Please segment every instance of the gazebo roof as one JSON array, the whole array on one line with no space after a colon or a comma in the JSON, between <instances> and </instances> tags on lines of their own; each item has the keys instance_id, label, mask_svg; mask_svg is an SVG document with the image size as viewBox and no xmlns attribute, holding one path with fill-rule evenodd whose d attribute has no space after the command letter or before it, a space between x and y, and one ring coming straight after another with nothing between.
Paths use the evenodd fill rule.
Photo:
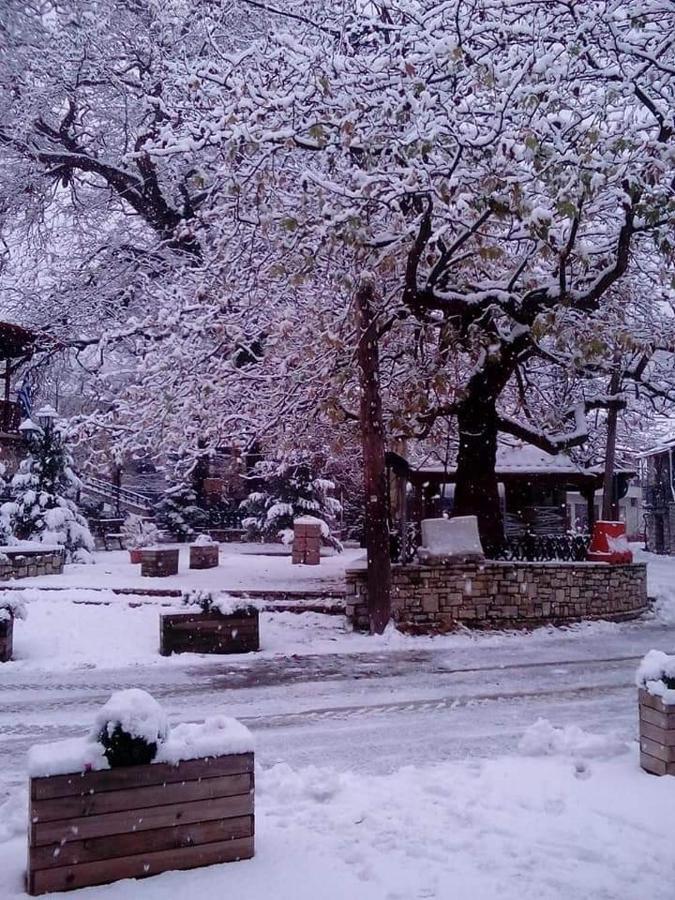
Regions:
<instances>
[{"instance_id":1,"label":"gazebo roof","mask_svg":"<svg viewBox=\"0 0 675 900\"><path fill-rule=\"evenodd\" d=\"M34 333L23 327L13 323L5 322L0 322L0 360L14 359L30 355L37 337Z\"/></svg>"},{"instance_id":2,"label":"gazebo roof","mask_svg":"<svg viewBox=\"0 0 675 900\"><path fill-rule=\"evenodd\" d=\"M602 466L584 468L578 464L566 453L550 454L533 446L519 442L501 442L498 447L495 471L499 480L514 481L536 478L574 483L601 483L603 474ZM438 464L412 466L402 457L394 453L387 453L387 464L397 473L417 482L426 480L451 482L455 480L457 471L455 466ZM629 476L635 475L634 470L621 470L616 472Z\"/></svg>"}]
</instances>

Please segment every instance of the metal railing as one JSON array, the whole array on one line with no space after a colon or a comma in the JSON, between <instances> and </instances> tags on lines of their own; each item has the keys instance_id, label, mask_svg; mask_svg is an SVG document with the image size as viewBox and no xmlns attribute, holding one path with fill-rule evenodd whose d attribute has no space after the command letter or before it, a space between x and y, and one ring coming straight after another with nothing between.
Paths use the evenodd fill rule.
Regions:
<instances>
[{"instance_id":1,"label":"metal railing","mask_svg":"<svg viewBox=\"0 0 675 900\"><path fill-rule=\"evenodd\" d=\"M120 505L148 512L152 511L153 506L151 498L145 495L92 476L82 477L82 490L89 493L102 497L114 505Z\"/></svg>"},{"instance_id":2,"label":"metal railing","mask_svg":"<svg viewBox=\"0 0 675 900\"><path fill-rule=\"evenodd\" d=\"M489 558L516 561L540 562L547 561L559 561L580 562L585 560L590 544L591 536L587 534L538 534L527 532L518 536L507 536L501 547L489 554ZM421 529L418 522L407 523L403 536L399 528L391 531L391 555L392 561L404 564L416 562L416 550L421 544Z\"/></svg>"}]
</instances>

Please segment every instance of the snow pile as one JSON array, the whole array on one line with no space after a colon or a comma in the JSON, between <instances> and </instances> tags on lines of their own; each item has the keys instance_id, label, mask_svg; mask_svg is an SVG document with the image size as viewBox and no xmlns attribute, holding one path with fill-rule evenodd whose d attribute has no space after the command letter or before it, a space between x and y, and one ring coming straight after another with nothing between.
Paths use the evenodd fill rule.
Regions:
<instances>
[{"instance_id":1,"label":"snow pile","mask_svg":"<svg viewBox=\"0 0 675 900\"><path fill-rule=\"evenodd\" d=\"M194 545L199 546L213 545L215 543L209 534L202 533L197 536L194 541Z\"/></svg>"},{"instance_id":2,"label":"snow pile","mask_svg":"<svg viewBox=\"0 0 675 900\"><path fill-rule=\"evenodd\" d=\"M663 703L667 705L675 705L675 656L670 656L663 652L651 649L642 660L636 674L636 682L637 686L644 689L652 695L660 697Z\"/></svg>"},{"instance_id":3,"label":"snow pile","mask_svg":"<svg viewBox=\"0 0 675 900\"><path fill-rule=\"evenodd\" d=\"M484 554L479 535L476 516L465 516L447 519L441 518L423 520L421 524L422 534L422 545L418 551L420 561L427 562L476 559L484 559Z\"/></svg>"},{"instance_id":4,"label":"snow pile","mask_svg":"<svg viewBox=\"0 0 675 900\"><path fill-rule=\"evenodd\" d=\"M26 605L23 598L19 597L16 592L8 591L2 591L0 594L0 621L11 617L24 620L27 618L27 612Z\"/></svg>"},{"instance_id":5,"label":"snow pile","mask_svg":"<svg viewBox=\"0 0 675 900\"><path fill-rule=\"evenodd\" d=\"M540 718L525 731L519 743L519 750L524 754L530 756L570 756L584 758L606 759L624 753L629 749L626 743L611 735L598 735L589 733L575 725L557 728L548 719Z\"/></svg>"},{"instance_id":6,"label":"snow pile","mask_svg":"<svg viewBox=\"0 0 675 900\"><path fill-rule=\"evenodd\" d=\"M150 744L166 740L169 731L168 720L164 709L148 692L135 688L113 692L108 701L97 711L94 728L91 733L91 740L97 740L103 729L111 735L117 725L132 737L141 739Z\"/></svg>"},{"instance_id":7,"label":"snow pile","mask_svg":"<svg viewBox=\"0 0 675 900\"><path fill-rule=\"evenodd\" d=\"M250 610L254 605L251 601L240 598L233 597L223 592L213 600L212 608L223 615L232 615L238 612Z\"/></svg>"},{"instance_id":8,"label":"snow pile","mask_svg":"<svg viewBox=\"0 0 675 900\"><path fill-rule=\"evenodd\" d=\"M154 761L175 764L183 760L215 756L253 752L254 748L253 738L249 730L236 719L223 716L206 719L203 723L183 723L172 728L170 735L159 747L157 755Z\"/></svg>"},{"instance_id":9,"label":"snow pile","mask_svg":"<svg viewBox=\"0 0 675 900\"><path fill-rule=\"evenodd\" d=\"M80 737L76 737L60 741L32 746L28 753L28 772L31 777L42 777L63 774L79 773L92 770L96 771L110 768L103 746L97 741Z\"/></svg>"}]
</instances>

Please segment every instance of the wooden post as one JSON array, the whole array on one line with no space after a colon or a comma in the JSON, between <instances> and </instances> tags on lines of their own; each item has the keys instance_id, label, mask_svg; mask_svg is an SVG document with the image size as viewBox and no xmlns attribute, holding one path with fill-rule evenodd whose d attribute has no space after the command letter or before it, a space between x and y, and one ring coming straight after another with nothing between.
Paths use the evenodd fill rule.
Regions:
<instances>
[{"instance_id":1,"label":"wooden post","mask_svg":"<svg viewBox=\"0 0 675 900\"><path fill-rule=\"evenodd\" d=\"M363 276L355 294L358 336L357 353L360 387L360 427L363 457L364 475L366 539L368 577L367 596L370 633L383 633L391 615L391 568L389 538L387 485L385 461L385 439L380 390L378 335L372 308L374 293L371 279Z\"/></svg>"},{"instance_id":2,"label":"wooden post","mask_svg":"<svg viewBox=\"0 0 675 900\"><path fill-rule=\"evenodd\" d=\"M614 404L608 409L607 431L606 452L603 487L602 514L601 518L605 521L618 521L618 503L614 495L614 474L616 450L616 438L618 414L618 406ZM618 395L621 382L621 375L618 363L611 378L608 392L610 396Z\"/></svg>"}]
</instances>

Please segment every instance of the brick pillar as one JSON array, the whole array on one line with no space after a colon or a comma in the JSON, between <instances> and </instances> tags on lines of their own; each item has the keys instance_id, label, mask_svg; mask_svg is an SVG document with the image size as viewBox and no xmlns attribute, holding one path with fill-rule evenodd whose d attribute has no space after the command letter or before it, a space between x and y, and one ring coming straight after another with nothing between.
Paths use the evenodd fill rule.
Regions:
<instances>
[{"instance_id":1,"label":"brick pillar","mask_svg":"<svg viewBox=\"0 0 675 900\"><path fill-rule=\"evenodd\" d=\"M321 527L319 523L296 520L294 524L294 536L292 552L292 564L320 565Z\"/></svg>"}]
</instances>

